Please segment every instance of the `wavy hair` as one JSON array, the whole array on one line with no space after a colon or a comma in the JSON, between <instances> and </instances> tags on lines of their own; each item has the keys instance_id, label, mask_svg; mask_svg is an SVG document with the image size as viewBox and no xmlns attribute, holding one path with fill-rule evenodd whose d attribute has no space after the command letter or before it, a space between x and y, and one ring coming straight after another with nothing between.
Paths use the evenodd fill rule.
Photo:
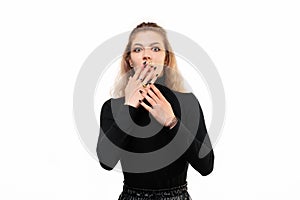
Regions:
<instances>
[{"instance_id":1,"label":"wavy hair","mask_svg":"<svg viewBox=\"0 0 300 200\"><path fill-rule=\"evenodd\" d=\"M122 57L120 68L119 72L115 79L114 85L110 92L111 95L116 98L125 96L125 88L128 82L130 76L134 74L133 70L131 67L129 62L130 58L132 42L135 37L137 33L144 31L154 31L158 33L162 36L164 45L165 53L164 68L163 77L164 75L165 84L168 88L174 91L183 92L187 92L184 87L184 83L183 78L178 69L176 60L175 55L173 52L170 44L167 37L166 31L155 23L147 22L149 23L144 22L140 24L135 28L134 28L130 34L128 42Z\"/></svg>"}]
</instances>

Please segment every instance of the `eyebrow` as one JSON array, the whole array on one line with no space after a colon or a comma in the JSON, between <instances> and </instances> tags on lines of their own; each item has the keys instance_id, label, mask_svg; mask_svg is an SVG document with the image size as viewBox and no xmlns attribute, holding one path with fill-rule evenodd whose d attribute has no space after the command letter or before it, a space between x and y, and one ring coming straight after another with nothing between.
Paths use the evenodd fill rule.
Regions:
<instances>
[{"instance_id":1,"label":"eyebrow","mask_svg":"<svg viewBox=\"0 0 300 200\"><path fill-rule=\"evenodd\" d=\"M150 46L154 46L152 45L161 44L159 42L154 42L149 45ZM132 46L144 46L140 43L136 43Z\"/></svg>"}]
</instances>

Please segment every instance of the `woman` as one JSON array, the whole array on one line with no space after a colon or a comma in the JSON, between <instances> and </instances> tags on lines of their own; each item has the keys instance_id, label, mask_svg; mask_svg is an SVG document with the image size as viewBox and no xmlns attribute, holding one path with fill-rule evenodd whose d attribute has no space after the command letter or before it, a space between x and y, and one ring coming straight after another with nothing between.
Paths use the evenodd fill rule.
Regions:
<instances>
[{"instance_id":1,"label":"woman","mask_svg":"<svg viewBox=\"0 0 300 200\"><path fill-rule=\"evenodd\" d=\"M165 30L161 27L154 23L142 23L131 32L128 43L122 58L120 72L115 84L114 95L118 97L107 100L102 106L100 120L100 133L97 145L97 153L100 164L105 170L112 170L120 159L124 178L123 190L118 200L129 200L164 199L168 200L183 199L191 199L187 189L186 175L189 163L203 176L210 174L213 169L214 159L214 153L207 132L201 107L196 97L191 93L186 92L183 86L183 80L177 68L175 56L168 41Z\"/></svg>"}]
</instances>

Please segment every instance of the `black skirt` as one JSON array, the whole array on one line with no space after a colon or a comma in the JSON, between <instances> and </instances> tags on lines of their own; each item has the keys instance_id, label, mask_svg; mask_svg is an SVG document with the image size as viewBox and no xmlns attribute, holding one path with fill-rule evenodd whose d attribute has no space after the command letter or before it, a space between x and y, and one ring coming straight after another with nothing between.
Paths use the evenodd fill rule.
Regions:
<instances>
[{"instance_id":1,"label":"black skirt","mask_svg":"<svg viewBox=\"0 0 300 200\"><path fill-rule=\"evenodd\" d=\"M192 200L187 190L187 182L186 184L176 187L165 189L148 189L136 188L130 187L125 184L123 186L123 190L121 194L120 195L118 200Z\"/></svg>"}]
</instances>

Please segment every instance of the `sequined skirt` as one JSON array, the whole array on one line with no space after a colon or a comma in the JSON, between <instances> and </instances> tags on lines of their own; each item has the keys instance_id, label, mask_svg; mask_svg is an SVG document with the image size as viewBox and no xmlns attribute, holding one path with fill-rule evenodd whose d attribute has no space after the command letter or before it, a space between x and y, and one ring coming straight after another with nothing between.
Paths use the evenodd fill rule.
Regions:
<instances>
[{"instance_id":1,"label":"sequined skirt","mask_svg":"<svg viewBox=\"0 0 300 200\"><path fill-rule=\"evenodd\" d=\"M187 190L187 182L186 184L176 187L165 189L146 189L136 188L130 187L125 184L123 186L123 190L121 194L120 195L118 200L192 200Z\"/></svg>"}]
</instances>

